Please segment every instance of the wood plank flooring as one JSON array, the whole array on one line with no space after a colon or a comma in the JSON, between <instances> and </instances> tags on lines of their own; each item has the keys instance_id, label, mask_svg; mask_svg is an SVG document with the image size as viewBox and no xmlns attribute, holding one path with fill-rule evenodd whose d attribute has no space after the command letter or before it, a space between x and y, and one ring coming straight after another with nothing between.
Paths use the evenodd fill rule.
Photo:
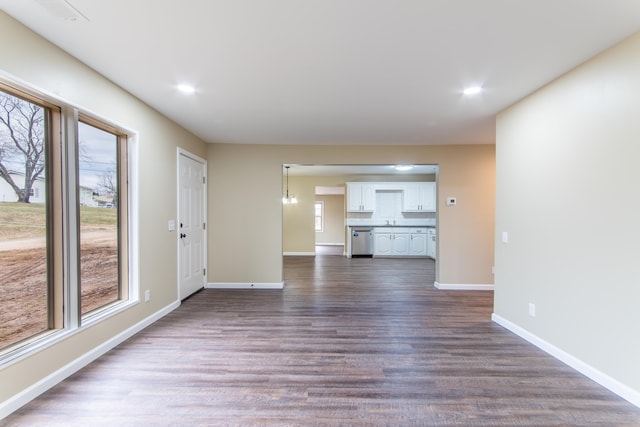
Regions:
<instances>
[{"instance_id":1,"label":"wood plank flooring","mask_svg":"<svg viewBox=\"0 0 640 427\"><path fill-rule=\"evenodd\" d=\"M285 258L285 290L205 290L184 301L182 306L2 421L2 425L126 426L259 425L317 425L346 426L453 425L476 426L546 425L640 426L640 410L514 335L490 321L493 292L442 291L433 288L434 262L423 259L395 260L322 256Z\"/></svg>"}]
</instances>

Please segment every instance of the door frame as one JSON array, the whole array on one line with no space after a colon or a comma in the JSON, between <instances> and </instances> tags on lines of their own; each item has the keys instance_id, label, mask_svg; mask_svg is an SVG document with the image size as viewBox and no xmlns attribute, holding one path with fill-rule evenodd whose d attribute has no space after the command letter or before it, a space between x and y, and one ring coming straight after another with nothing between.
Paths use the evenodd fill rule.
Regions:
<instances>
[{"instance_id":1,"label":"door frame","mask_svg":"<svg viewBox=\"0 0 640 427\"><path fill-rule=\"evenodd\" d=\"M206 287L208 280L207 246L208 238L208 222L207 211L208 213L207 198L208 181L207 170L207 160L204 159L184 149L177 147L176 164L176 216L177 220L175 224L176 250L177 250L176 257L177 285L176 283L177 301L181 301L181 292L180 249L180 237L179 239L180 230L179 226L180 222L180 156L184 156L201 164L203 169L203 176L205 179L203 191L203 211L202 213L206 227L203 231L203 257L202 264L206 269L206 275L204 275L204 280L203 287Z\"/></svg>"}]
</instances>

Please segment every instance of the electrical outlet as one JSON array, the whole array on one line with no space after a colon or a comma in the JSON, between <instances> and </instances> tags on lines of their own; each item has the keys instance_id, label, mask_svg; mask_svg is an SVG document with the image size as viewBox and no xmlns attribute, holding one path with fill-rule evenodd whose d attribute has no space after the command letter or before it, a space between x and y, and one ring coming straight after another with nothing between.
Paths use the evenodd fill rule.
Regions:
<instances>
[{"instance_id":1,"label":"electrical outlet","mask_svg":"<svg viewBox=\"0 0 640 427\"><path fill-rule=\"evenodd\" d=\"M530 317L535 317L536 315L536 309L535 304L531 303L529 303L528 306L528 313Z\"/></svg>"},{"instance_id":2,"label":"electrical outlet","mask_svg":"<svg viewBox=\"0 0 640 427\"><path fill-rule=\"evenodd\" d=\"M146 290L144 294L145 302L149 302L150 300L150 290Z\"/></svg>"}]
</instances>

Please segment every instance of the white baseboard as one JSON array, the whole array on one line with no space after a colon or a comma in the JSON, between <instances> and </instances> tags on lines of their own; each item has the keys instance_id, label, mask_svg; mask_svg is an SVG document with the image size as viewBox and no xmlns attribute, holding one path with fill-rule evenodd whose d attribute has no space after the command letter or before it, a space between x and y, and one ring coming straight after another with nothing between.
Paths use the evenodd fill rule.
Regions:
<instances>
[{"instance_id":1,"label":"white baseboard","mask_svg":"<svg viewBox=\"0 0 640 427\"><path fill-rule=\"evenodd\" d=\"M640 407L640 391L634 389L607 375L583 361L553 345L495 313L492 313L492 321L500 325L534 345L574 369L621 397L637 407Z\"/></svg>"},{"instance_id":2,"label":"white baseboard","mask_svg":"<svg viewBox=\"0 0 640 427\"><path fill-rule=\"evenodd\" d=\"M314 252L283 252L283 256L314 256L317 254Z\"/></svg>"},{"instance_id":3,"label":"white baseboard","mask_svg":"<svg viewBox=\"0 0 640 427\"><path fill-rule=\"evenodd\" d=\"M434 281L434 285L437 289L446 290L473 290L477 291L484 290L494 290L494 284L445 284Z\"/></svg>"},{"instance_id":4,"label":"white baseboard","mask_svg":"<svg viewBox=\"0 0 640 427\"><path fill-rule=\"evenodd\" d=\"M284 282L261 283L255 282L210 282L204 287L207 289L284 289Z\"/></svg>"},{"instance_id":5,"label":"white baseboard","mask_svg":"<svg viewBox=\"0 0 640 427\"><path fill-rule=\"evenodd\" d=\"M21 392L13 396L0 404L0 420L7 416L54 386L70 376L126 340L169 313L180 306L180 302L176 301L146 318L105 342L69 363Z\"/></svg>"}]
</instances>

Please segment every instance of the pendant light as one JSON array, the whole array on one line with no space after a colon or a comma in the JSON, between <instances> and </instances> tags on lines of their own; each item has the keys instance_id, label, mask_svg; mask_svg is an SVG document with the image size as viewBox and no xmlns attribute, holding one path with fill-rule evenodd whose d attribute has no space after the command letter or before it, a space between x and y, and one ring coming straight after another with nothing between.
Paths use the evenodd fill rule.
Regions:
<instances>
[{"instance_id":1,"label":"pendant light","mask_svg":"<svg viewBox=\"0 0 640 427\"><path fill-rule=\"evenodd\" d=\"M298 203L297 199L294 194L289 195L289 170L290 166L286 165L288 166L285 166L286 172L286 196L282 198L282 203L285 204L296 204Z\"/></svg>"}]
</instances>

